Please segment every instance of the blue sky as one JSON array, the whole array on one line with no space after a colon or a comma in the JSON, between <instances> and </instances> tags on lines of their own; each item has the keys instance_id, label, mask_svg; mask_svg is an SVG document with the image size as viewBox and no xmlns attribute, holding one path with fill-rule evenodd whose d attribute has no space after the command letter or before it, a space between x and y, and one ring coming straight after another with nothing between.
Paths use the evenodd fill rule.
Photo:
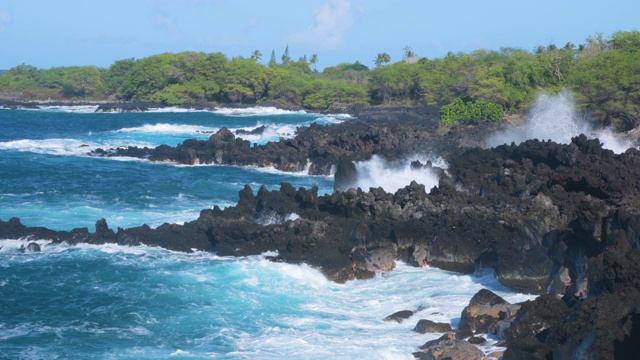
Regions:
<instances>
[{"instance_id":1,"label":"blue sky","mask_svg":"<svg viewBox=\"0 0 640 360\"><path fill-rule=\"evenodd\" d=\"M395 0L87 0L1 0L0 5L0 69L6 69L24 63L43 68L58 66L93 65L106 68L116 60L128 58L141 58L160 53L188 51L221 52L230 57L239 56L249 57L255 49L263 53L262 62L267 62L273 49L279 59L288 44L290 57L295 60L304 55L318 54L318 69L356 60L370 67L378 53L388 52L393 62L401 60L403 47L408 46L419 56L432 58L443 57L448 52L470 52L477 49L498 49L502 47L516 47L530 51L539 45L583 44L587 37L601 33L606 37L619 30L640 30L640 0Z\"/></svg>"}]
</instances>

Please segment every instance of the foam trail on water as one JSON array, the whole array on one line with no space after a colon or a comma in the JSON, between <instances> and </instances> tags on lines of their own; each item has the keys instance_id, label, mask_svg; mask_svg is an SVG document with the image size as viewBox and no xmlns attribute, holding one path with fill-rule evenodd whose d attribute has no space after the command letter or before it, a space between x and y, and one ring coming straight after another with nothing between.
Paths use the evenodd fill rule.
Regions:
<instances>
[{"instance_id":1,"label":"foam trail on water","mask_svg":"<svg viewBox=\"0 0 640 360\"><path fill-rule=\"evenodd\" d=\"M575 108L574 96L568 91L564 90L555 95L543 94L538 97L528 117L528 121L524 125L512 128L506 131L495 134L487 140L487 146L492 147L513 142L517 144L531 139L548 140L563 144L569 144L572 138L584 133L590 138L599 138L604 148L612 150L617 153L623 152L628 148L633 146L632 142L623 140L617 137L608 129L597 133L593 131L587 122L581 118Z\"/></svg>"},{"instance_id":2,"label":"foam trail on water","mask_svg":"<svg viewBox=\"0 0 640 360\"><path fill-rule=\"evenodd\" d=\"M59 105L51 106L41 105L38 106L39 110L48 111L65 112L74 113L94 113L98 109L99 105Z\"/></svg>"},{"instance_id":3,"label":"foam trail on water","mask_svg":"<svg viewBox=\"0 0 640 360\"><path fill-rule=\"evenodd\" d=\"M206 127L202 126L192 125L174 124L160 123L158 124L147 124L136 127L124 128L114 131L120 133L126 133L165 134L186 134L209 133L213 133L219 130L219 128Z\"/></svg>"},{"instance_id":4,"label":"foam trail on water","mask_svg":"<svg viewBox=\"0 0 640 360\"><path fill-rule=\"evenodd\" d=\"M24 139L11 141L0 142L0 150L14 150L22 152L30 152L39 154L43 154L67 156L86 156L87 152L98 147L104 147L108 148L129 145L143 147L151 144L140 142L128 144L124 142L114 141L109 144L103 144L87 141L83 141L75 139L44 139L40 140Z\"/></svg>"},{"instance_id":5,"label":"foam trail on water","mask_svg":"<svg viewBox=\"0 0 640 360\"><path fill-rule=\"evenodd\" d=\"M308 113L302 110L298 111L293 111L280 109L273 107L255 107L251 108L240 108L236 109L230 108L218 108L212 112L229 116L256 116L279 115L287 115L292 114L303 115Z\"/></svg>"},{"instance_id":6,"label":"foam trail on water","mask_svg":"<svg viewBox=\"0 0 640 360\"><path fill-rule=\"evenodd\" d=\"M447 166L443 159L424 156L415 156L398 163L390 163L381 157L374 155L371 159L355 163L356 168L358 175L358 179L354 187L358 187L368 192L369 188L382 187L386 192L394 193L398 190L408 185L413 181L424 185L427 191L438 185L439 180L437 175L432 169L426 168L413 168L410 163L417 160L424 164L430 161L436 166L442 168L446 168Z\"/></svg>"}]
</instances>

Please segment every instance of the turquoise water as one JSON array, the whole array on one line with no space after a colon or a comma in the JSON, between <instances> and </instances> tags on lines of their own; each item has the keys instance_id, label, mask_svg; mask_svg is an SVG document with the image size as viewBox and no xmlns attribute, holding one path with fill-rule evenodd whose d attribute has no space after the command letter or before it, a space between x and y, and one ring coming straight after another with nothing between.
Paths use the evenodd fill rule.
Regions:
<instances>
[{"instance_id":1,"label":"turquoise water","mask_svg":"<svg viewBox=\"0 0 640 360\"><path fill-rule=\"evenodd\" d=\"M2 171L0 178L0 220L17 216L28 226L44 226L58 230L70 230L74 227L92 227L98 219L105 218L111 227L133 227L145 223L154 227L166 222L181 222L194 220L202 209L218 205L223 207L236 204L239 192L248 183L256 190L262 183L270 189L277 189L283 181L308 188L318 185L320 194L332 190L332 178L286 173L264 169L223 166L181 166L130 159L94 158L86 156L87 152L99 147L106 148L133 145L154 147L161 144L175 145L189 138L206 139L215 131L223 127L234 129L250 129L263 125L269 129L263 137L249 136L249 140L259 143L294 134L296 126L306 126L315 121L322 124L341 121L337 118L303 113L287 113L274 115L232 116L209 112L105 113L88 113L53 110L0 110L0 121L4 130L0 135L0 164Z\"/></svg>"},{"instance_id":2,"label":"turquoise water","mask_svg":"<svg viewBox=\"0 0 640 360\"><path fill-rule=\"evenodd\" d=\"M327 281L320 272L305 265L273 263L261 257L225 258L207 253L183 254L149 247L135 247L52 244L41 239L42 253L21 253L26 240L0 238L0 359L147 359L170 358L269 359L319 359L334 358L411 359L418 346L438 335L421 335L410 331L421 317L456 325L461 311L478 289L486 286L514 302L530 297L505 290L491 275L480 277L463 276L429 268L414 268L400 263L397 269L370 280L336 284ZM17 215L26 225L65 230L86 225L92 232L95 221L104 217L112 228L194 220L202 208L234 205L244 184L251 184L255 192L262 183L275 190L284 180L298 187L318 186L321 193L331 191L333 179L261 169L223 166L184 166L127 159L90 158L84 154L93 147L171 144L193 137L205 139L219 127L251 129L264 124L273 130L264 137L249 139L256 143L292 135L296 126L307 126L314 121L326 124L350 120L346 117L326 117L315 114L282 112L272 109L209 112L91 113L96 109L75 107L34 110L0 110L0 214L2 221ZM400 309L424 309L404 324L384 322L380 319Z\"/></svg>"}]
</instances>

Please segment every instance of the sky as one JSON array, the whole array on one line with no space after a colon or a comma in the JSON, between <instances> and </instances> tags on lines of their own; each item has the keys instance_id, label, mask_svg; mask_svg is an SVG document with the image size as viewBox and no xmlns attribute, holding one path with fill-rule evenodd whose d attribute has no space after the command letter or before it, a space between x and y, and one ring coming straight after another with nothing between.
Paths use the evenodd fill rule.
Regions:
<instances>
[{"instance_id":1,"label":"sky","mask_svg":"<svg viewBox=\"0 0 640 360\"><path fill-rule=\"evenodd\" d=\"M600 34L607 38L617 31L640 30L640 0L356 0L0 0L0 69L7 69L24 63L41 68L91 65L107 68L117 60L132 58L138 59L166 52L198 51L206 53L221 52L230 58L239 56L248 57L257 49L262 55L260 62L267 63L273 50L279 62L287 45L291 59L296 60L303 56L318 55L317 69L358 61L372 68L377 54L387 52L393 62L401 61L404 47L410 47L418 57L439 58L450 52L468 53L478 49L497 50L503 47L520 48L529 51L540 45L554 44L560 47L568 43L583 44L588 37Z\"/></svg>"}]
</instances>

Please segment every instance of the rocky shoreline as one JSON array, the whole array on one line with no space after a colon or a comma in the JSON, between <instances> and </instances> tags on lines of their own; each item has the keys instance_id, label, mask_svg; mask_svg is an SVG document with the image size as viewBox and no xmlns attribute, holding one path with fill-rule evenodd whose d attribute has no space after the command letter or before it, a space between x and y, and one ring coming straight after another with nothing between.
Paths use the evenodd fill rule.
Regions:
<instances>
[{"instance_id":1,"label":"rocky shoreline","mask_svg":"<svg viewBox=\"0 0 640 360\"><path fill-rule=\"evenodd\" d=\"M640 357L640 255L640 151L632 148L619 155L604 149L598 141L579 136L566 145L534 140L487 149L479 147L488 134L502 129L506 124L460 125L440 134L433 108L410 109L398 108L381 112L369 109L355 110L357 119L335 126L313 126L299 130L295 138L255 147L224 128L204 141L188 140L176 147L109 149L94 149L92 156L128 156L186 164L209 163L236 165L272 166L283 171L300 171L310 162L309 174L335 174L337 192L319 196L316 189L296 189L284 182L277 192L262 187L255 193L248 185L239 193L238 205L201 211L199 218L183 225L165 224L155 229L145 226L111 230L104 219L97 222L95 233L83 227L69 232L26 227L16 218L0 222L0 238L50 239L55 242L134 245L145 244L180 251L212 251L222 255L243 256L278 251L273 260L308 264L318 268L330 279L341 282L372 277L378 271L392 270L397 260L420 266L428 265L465 274L492 268L501 283L517 291L541 294L536 300L521 304L501 329L507 349L504 359L563 358L593 358L604 359ZM443 157L450 166L445 170L427 166L423 170L439 173L439 186L431 189L414 182L392 194L380 188L366 190L349 188L357 174L352 162L366 159L374 153L391 161L426 148ZM488 332L490 327L471 327L471 336Z\"/></svg>"}]
</instances>

